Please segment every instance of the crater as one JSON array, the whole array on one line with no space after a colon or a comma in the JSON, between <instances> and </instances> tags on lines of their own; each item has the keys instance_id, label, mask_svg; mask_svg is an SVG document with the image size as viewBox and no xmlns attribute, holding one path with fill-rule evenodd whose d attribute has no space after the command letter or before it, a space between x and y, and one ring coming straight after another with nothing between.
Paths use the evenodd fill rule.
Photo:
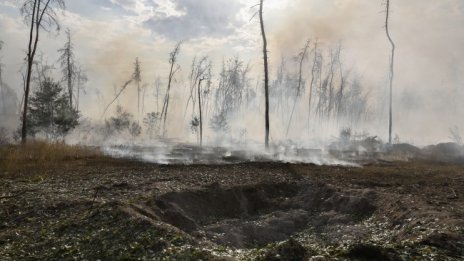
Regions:
<instances>
[{"instance_id":1,"label":"crater","mask_svg":"<svg viewBox=\"0 0 464 261\"><path fill-rule=\"evenodd\" d=\"M261 247L273 242L282 241L303 230L310 229L321 230L328 226L339 224L357 223L371 216L376 208L374 204L376 195L372 190L345 190L341 191L326 184L306 182L307 183L275 183L223 188L217 182L203 189L187 191L166 193L148 202L148 205L162 221L170 224L196 237L203 237L218 244L235 248L246 248Z\"/></svg>"}]
</instances>

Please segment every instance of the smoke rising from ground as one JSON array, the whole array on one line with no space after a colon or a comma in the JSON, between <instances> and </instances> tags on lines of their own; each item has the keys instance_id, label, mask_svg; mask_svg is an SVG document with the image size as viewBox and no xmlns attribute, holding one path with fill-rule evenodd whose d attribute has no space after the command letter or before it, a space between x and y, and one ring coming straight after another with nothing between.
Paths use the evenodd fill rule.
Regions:
<instances>
[{"instance_id":1,"label":"smoke rising from ground","mask_svg":"<svg viewBox=\"0 0 464 261\"><path fill-rule=\"evenodd\" d=\"M293 87L298 68L297 57L307 40L317 41L323 57L323 79L329 67L330 51L341 45L340 61L343 66L343 73L349 86L360 85L360 97L366 97L366 113L362 121L356 122L351 118L335 119L308 118L307 103L311 78L312 52L303 63L304 90L296 100L295 115L289 126L289 116L294 100L290 90L284 102L276 95L271 102L271 140L274 144L293 142L307 146L319 146L339 136L341 128L349 127L359 133L365 132L385 140L387 133L387 101L388 45L384 31L384 17L382 1L358 0L298 1L270 1L265 11L266 28L268 32L271 60L271 82L275 82L281 59L285 59L287 80L280 90L285 91ZM394 133L403 141L421 145L449 140L449 128L456 126L463 130L460 120L464 115L464 107L460 101L464 96L462 91L464 63L462 23L464 19L464 5L460 0L434 1L392 1L391 32L398 46L397 72L394 87ZM196 17L202 13L182 15L190 9L170 14L165 9L163 15L174 21L179 17L179 21L165 25L156 15L149 17L152 13L146 3L141 4L137 1L124 1L126 7L123 18L116 20L118 9L93 10L101 16L79 13L81 7L72 5L61 21L74 32L78 59L85 65L89 78L88 89L83 99L82 115L95 122L112 117L118 104L132 114L143 128L143 115L137 115L137 87L132 83L105 116L102 110L132 75L135 58L139 57L142 68L142 84L145 88L145 113L156 112L155 78L160 78L159 101L163 98L167 82L169 53L176 43L167 36L169 26L188 22L189 17ZM188 34L182 47L178 63L181 68L173 83L167 137L194 143L199 135L190 129L191 113L185 114L185 105L188 99L190 65L194 56L208 55L213 62L211 100L219 85L222 63L236 56L251 67L245 89L248 95L253 93L241 107L228 115L228 130L219 134L211 128L211 120L215 110L212 101L207 109L211 113L205 118L205 144L230 144L243 140L261 142L264 131L264 109L259 31L257 21L250 19L255 11L246 3L238 1L224 18L234 22L227 29L230 35L215 31L213 35L205 34L208 30L202 29L200 34ZM5 33L3 62L6 66L4 79L20 96L21 82L17 72L24 54L15 48L25 42L24 26L11 7L3 6L6 16L0 18L0 26ZM56 51L61 45L62 36L43 38L41 49L51 63L56 60ZM157 25L156 30L146 25L147 20ZM341 81L336 74L333 85L339 85Z\"/></svg>"}]
</instances>

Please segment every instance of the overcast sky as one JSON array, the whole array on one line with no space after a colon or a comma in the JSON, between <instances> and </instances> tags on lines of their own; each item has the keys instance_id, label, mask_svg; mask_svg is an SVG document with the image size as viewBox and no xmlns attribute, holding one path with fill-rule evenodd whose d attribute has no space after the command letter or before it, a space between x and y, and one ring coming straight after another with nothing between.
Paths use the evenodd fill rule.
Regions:
<instances>
[{"instance_id":1,"label":"overcast sky","mask_svg":"<svg viewBox=\"0 0 464 261\"><path fill-rule=\"evenodd\" d=\"M62 28L69 28L73 36L77 57L89 74L89 90L83 112L88 115L97 110L96 89L104 96L111 96L114 91L114 85L118 86L130 76L135 57L139 57L142 64L144 82L151 84L157 75L165 78L169 52L178 40L184 41L179 63L187 69L194 55L209 54L217 66L222 60L237 55L249 61L258 75L262 69L258 20L253 18L258 1L242 0L68 0L66 10L60 18ZM398 46L397 76L395 93L397 132L408 139L420 139L419 135L427 129L427 136L446 141L448 128L454 125L464 127L461 123L464 116L463 94L464 56L464 0L392 0L392 34ZM296 55L307 39L318 39L329 46L342 42L344 46L343 60L360 74L373 92L380 93L385 90L388 61L388 43L385 37L383 5L381 0L265 0L265 19L270 42L271 70L275 69L281 55ZM27 29L22 20L17 6L18 0L0 0L0 40L5 42L1 57L6 69L5 82L19 91L21 84L19 70L25 55ZM43 34L39 49L50 63L56 63L58 49L64 44L64 34ZM185 79L185 73L181 73L178 81Z\"/></svg>"}]
</instances>

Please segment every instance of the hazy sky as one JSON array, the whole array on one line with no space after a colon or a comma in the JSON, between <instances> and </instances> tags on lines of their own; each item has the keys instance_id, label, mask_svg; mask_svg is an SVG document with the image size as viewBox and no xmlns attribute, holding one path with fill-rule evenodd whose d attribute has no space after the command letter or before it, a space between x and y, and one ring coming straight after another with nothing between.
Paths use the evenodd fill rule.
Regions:
<instances>
[{"instance_id":1,"label":"hazy sky","mask_svg":"<svg viewBox=\"0 0 464 261\"><path fill-rule=\"evenodd\" d=\"M240 0L68 0L66 10L60 18L62 28L69 28L73 36L77 57L89 75L88 91L83 108L83 115L95 115L114 92L114 86L120 86L131 74L135 57L139 57L142 63L143 83L152 84L156 76L166 78L168 55L176 41L185 40L180 57L180 63L184 69L178 79L178 83L186 79L186 72L193 56L206 54L211 56L216 65L235 55L251 61L254 71L259 74L262 66L258 20L253 18L258 1ZM447 140L449 127L456 125L464 129L463 81L464 67L464 0L392 0L391 32L398 46L397 61L397 77L395 83L395 132L405 139L419 143L429 140ZM270 46L271 70L275 70L281 55L296 55L307 39L318 39L328 46L343 42L343 58L346 64L362 76L369 90L376 94L385 92L389 52L384 30L383 0L265 0L265 17ZM0 0L0 37L5 43L1 56L6 67L5 82L19 91L21 84L19 70L23 60L26 47L26 29L17 6L18 0ZM49 63L56 63L58 50L64 43L64 34L43 34L40 44L40 50ZM97 98L97 91L103 95L103 100ZM383 99L378 94L375 99Z\"/></svg>"}]
</instances>

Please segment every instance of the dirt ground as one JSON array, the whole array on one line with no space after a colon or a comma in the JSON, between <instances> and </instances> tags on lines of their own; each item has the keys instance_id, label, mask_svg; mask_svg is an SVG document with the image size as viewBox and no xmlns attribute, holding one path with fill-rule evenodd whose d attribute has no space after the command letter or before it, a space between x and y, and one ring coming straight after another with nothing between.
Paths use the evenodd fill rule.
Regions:
<instances>
[{"instance_id":1,"label":"dirt ground","mask_svg":"<svg viewBox=\"0 0 464 261\"><path fill-rule=\"evenodd\" d=\"M464 260L464 165L424 162L381 162L360 167L318 166L309 164L251 163L220 165L159 165L119 159L98 158L66 161L48 170L40 169L13 173L3 171L0 175L0 260L64 260L68 259L91 260L348 260Z\"/></svg>"}]
</instances>

